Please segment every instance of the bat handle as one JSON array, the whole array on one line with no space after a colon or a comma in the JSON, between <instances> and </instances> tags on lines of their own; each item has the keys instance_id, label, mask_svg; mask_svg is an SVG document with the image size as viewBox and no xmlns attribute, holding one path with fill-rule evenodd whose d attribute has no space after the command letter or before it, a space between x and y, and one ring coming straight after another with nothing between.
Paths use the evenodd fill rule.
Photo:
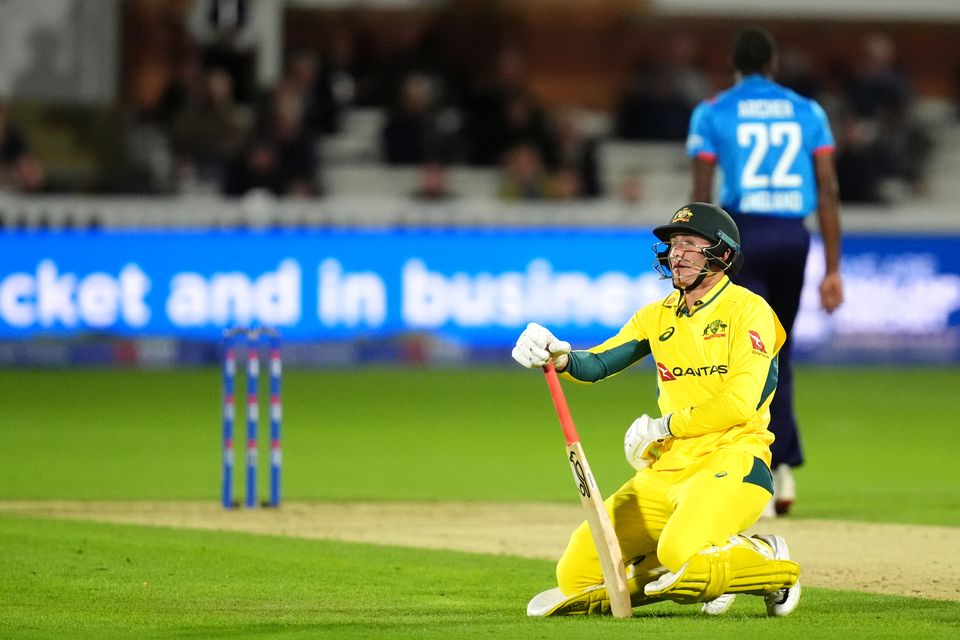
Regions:
<instances>
[{"instance_id":1,"label":"bat handle","mask_svg":"<svg viewBox=\"0 0 960 640\"><path fill-rule=\"evenodd\" d=\"M552 362L548 362L543 368L544 373L557 414L568 446L577 442L580 440L567 404L565 398L556 370Z\"/></svg>"}]
</instances>

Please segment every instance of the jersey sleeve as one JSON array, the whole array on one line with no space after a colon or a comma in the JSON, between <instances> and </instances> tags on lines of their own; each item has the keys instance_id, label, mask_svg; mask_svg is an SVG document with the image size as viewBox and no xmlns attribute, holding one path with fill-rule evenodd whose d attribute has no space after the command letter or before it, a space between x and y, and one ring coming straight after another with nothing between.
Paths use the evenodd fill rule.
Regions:
<instances>
[{"instance_id":1,"label":"jersey sleeve","mask_svg":"<svg viewBox=\"0 0 960 640\"><path fill-rule=\"evenodd\" d=\"M816 101L811 101L811 116L816 125L814 129L815 132L812 139L812 148L814 154L834 150L835 144L828 118L823 108Z\"/></svg>"},{"instance_id":2,"label":"jersey sleeve","mask_svg":"<svg viewBox=\"0 0 960 640\"><path fill-rule=\"evenodd\" d=\"M642 310L634 314L616 335L606 340L602 343L585 351L575 351L571 352L564 374L571 379L583 382L596 382L620 372L628 368L651 353L650 345L642 326Z\"/></svg>"},{"instance_id":3,"label":"jersey sleeve","mask_svg":"<svg viewBox=\"0 0 960 640\"><path fill-rule=\"evenodd\" d=\"M728 429L732 426L746 422L755 416L771 397L776 387L778 368L778 353L786 338L785 332L775 314L762 298L754 297L748 300L730 333L728 373L720 390L701 405L687 407L674 413L670 423L671 432L678 437L691 437Z\"/></svg>"},{"instance_id":4,"label":"jersey sleeve","mask_svg":"<svg viewBox=\"0 0 960 640\"><path fill-rule=\"evenodd\" d=\"M711 106L709 102L700 102L694 110L691 116L686 146L687 155L691 157L699 157L711 160L715 160L717 156L713 127Z\"/></svg>"}]
</instances>

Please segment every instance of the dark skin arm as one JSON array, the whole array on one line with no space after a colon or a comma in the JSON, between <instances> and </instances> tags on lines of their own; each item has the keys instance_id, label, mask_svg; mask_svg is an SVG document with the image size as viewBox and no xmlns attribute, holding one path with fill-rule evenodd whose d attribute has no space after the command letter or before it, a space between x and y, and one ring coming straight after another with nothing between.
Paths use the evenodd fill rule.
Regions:
<instances>
[{"instance_id":1,"label":"dark skin arm","mask_svg":"<svg viewBox=\"0 0 960 640\"><path fill-rule=\"evenodd\" d=\"M715 166L715 162L696 156L693 160L693 169L692 173L693 179L692 193L691 202L712 202L712 190L714 178Z\"/></svg>"},{"instance_id":2,"label":"dark skin arm","mask_svg":"<svg viewBox=\"0 0 960 640\"><path fill-rule=\"evenodd\" d=\"M821 303L823 307L830 314L843 303L843 289L839 270L841 235L839 217L839 204L838 185L835 168L834 155L832 151L814 155L815 172L819 195L817 212L820 231L824 246L826 267L824 278L820 286Z\"/></svg>"}]
</instances>

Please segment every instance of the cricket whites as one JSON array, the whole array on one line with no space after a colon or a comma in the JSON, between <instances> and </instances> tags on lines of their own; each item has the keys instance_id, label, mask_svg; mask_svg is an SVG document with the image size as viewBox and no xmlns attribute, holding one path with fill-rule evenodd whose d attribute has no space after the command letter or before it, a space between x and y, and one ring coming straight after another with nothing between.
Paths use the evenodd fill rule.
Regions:
<instances>
[{"instance_id":1,"label":"cricket whites","mask_svg":"<svg viewBox=\"0 0 960 640\"><path fill-rule=\"evenodd\" d=\"M563 393L558 376L552 362L543 367L548 386L559 418L566 442L567 455L598 555L600 560L606 589L613 616L623 618L632 616L632 608L621 550L614 529L591 471Z\"/></svg>"}]
</instances>

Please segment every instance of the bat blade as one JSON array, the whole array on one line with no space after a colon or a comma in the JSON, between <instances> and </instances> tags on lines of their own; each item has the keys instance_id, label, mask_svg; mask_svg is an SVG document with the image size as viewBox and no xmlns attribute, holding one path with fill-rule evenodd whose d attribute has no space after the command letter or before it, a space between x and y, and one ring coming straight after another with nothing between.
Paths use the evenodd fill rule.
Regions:
<instances>
[{"instance_id":1,"label":"bat blade","mask_svg":"<svg viewBox=\"0 0 960 640\"><path fill-rule=\"evenodd\" d=\"M632 608L622 554L618 540L577 433L552 363L543 368L565 437L567 457L601 565L605 586L613 615L622 618L632 616Z\"/></svg>"}]
</instances>

